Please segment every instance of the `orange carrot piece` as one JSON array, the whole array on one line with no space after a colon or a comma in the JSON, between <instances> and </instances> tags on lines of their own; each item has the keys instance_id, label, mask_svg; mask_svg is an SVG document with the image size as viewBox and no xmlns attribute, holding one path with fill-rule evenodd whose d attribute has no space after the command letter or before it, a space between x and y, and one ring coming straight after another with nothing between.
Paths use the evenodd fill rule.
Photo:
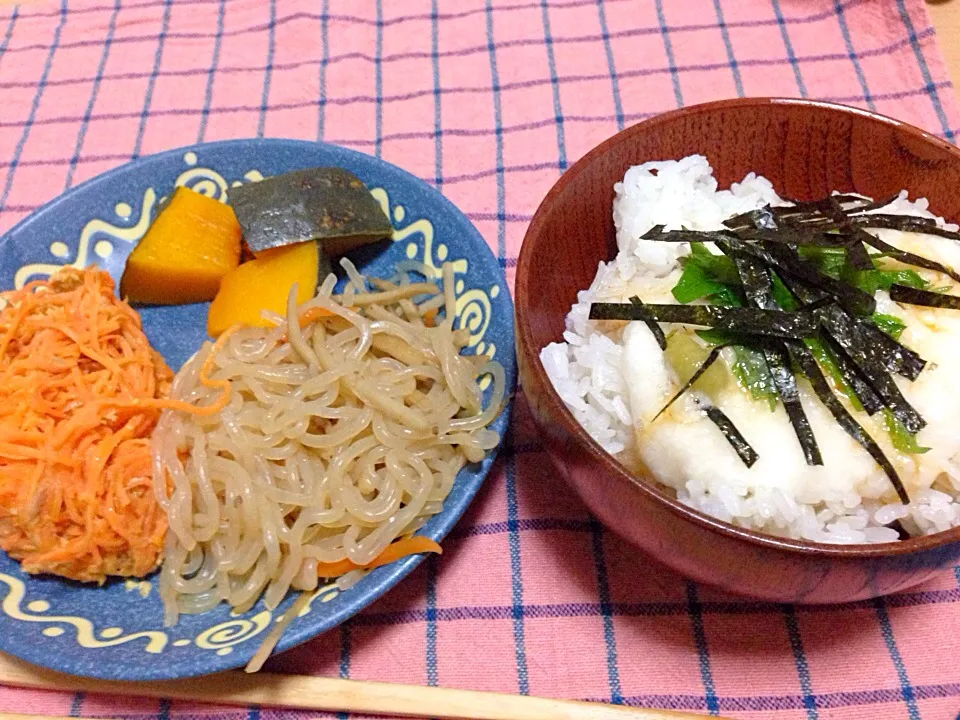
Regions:
<instances>
[{"instance_id":1,"label":"orange carrot piece","mask_svg":"<svg viewBox=\"0 0 960 720\"><path fill-rule=\"evenodd\" d=\"M325 563L318 563L317 570L318 576L329 578L339 577L351 571L361 569L370 569L389 564L409 555L428 553L442 554L442 549L435 541L423 536L409 536L400 539L387 546L379 555L366 565L358 565L346 559L335 562Z\"/></svg>"},{"instance_id":2,"label":"orange carrot piece","mask_svg":"<svg viewBox=\"0 0 960 720\"><path fill-rule=\"evenodd\" d=\"M328 317L335 317L337 314L332 312L321 307L314 306L306 310L300 314L299 321L300 327L303 328L317 320Z\"/></svg>"}]
</instances>

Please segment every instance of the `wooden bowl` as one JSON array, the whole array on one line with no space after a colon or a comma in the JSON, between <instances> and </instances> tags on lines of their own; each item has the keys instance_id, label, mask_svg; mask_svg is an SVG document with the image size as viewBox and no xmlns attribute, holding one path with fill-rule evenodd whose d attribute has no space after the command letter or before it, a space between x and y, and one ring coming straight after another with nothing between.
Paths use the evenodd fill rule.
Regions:
<instances>
[{"instance_id":1,"label":"wooden bowl","mask_svg":"<svg viewBox=\"0 0 960 720\"><path fill-rule=\"evenodd\" d=\"M522 385L549 453L559 471L598 518L619 535L682 574L735 593L773 601L817 604L862 600L903 590L922 582L960 558L960 529L883 545L826 545L780 538L738 528L685 506L661 490L649 473L632 474L589 437L558 397L539 359L541 348L561 339L565 318L579 291L591 285L599 262L612 259L617 251L612 216L613 187L629 167L651 160L678 159L698 152L708 158L722 188L754 171L769 179L781 195L801 199L819 198L834 190L886 197L906 187L912 196L928 197L932 209L952 221L960 220L960 149L912 126L861 110L823 103L789 99L744 99L710 103L663 114L623 131L592 150L565 173L541 203L527 231L518 262L515 297L518 361Z\"/></svg>"}]
</instances>

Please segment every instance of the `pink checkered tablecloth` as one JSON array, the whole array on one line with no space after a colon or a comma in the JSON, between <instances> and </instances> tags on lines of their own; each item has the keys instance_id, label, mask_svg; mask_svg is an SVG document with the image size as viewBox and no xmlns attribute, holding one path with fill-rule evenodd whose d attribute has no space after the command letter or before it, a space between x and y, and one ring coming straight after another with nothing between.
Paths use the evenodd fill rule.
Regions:
<instances>
[{"instance_id":1,"label":"pink checkered tablecloth","mask_svg":"<svg viewBox=\"0 0 960 720\"><path fill-rule=\"evenodd\" d=\"M200 141L261 135L326 140L382 157L434 184L472 219L501 260L511 283L525 226L539 201L567 165L623 126L678 106L740 95L802 96L851 103L897 117L952 140L960 130L960 110L921 0L290 0L41 0L19 7L0 7L0 232L71 185L142 155ZM695 585L645 560L597 525L551 471L521 398L501 460L439 559L431 560L379 602L340 628L270 662L273 670L621 702L753 718L954 720L960 712L960 568L915 591L857 606L805 608L750 603ZM105 716L271 716L285 713L0 688L0 711Z\"/></svg>"}]
</instances>

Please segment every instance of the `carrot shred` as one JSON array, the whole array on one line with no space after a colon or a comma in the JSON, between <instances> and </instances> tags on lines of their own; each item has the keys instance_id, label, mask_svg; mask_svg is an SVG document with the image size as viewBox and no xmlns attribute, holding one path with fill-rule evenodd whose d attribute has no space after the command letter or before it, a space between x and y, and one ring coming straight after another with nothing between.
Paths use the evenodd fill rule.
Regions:
<instances>
[{"instance_id":1,"label":"carrot shred","mask_svg":"<svg viewBox=\"0 0 960 720\"><path fill-rule=\"evenodd\" d=\"M425 312L423 317L424 323L427 327L436 327L436 320L438 312L438 308L431 308Z\"/></svg>"},{"instance_id":2,"label":"carrot shred","mask_svg":"<svg viewBox=\"0 0 960 720\"><path fill-rule=\"evenodd\" d=\"M209 379L215 348L200 374L201 383L224 390L214 404L198 408L166 398L174 375L148 343L136 311L113 295L113 280L103 270L65 268L46 280L30 282L23 289L0 293L6 303L0 313L0 546L30 573L51 573L84 582L103 582L108 575L144 576L158 566L168 522L152 487L150 437L161 411L167 407L203 415L216 413L229 401L229 381Z\"/></svg>"},{"instance_id":3,"label":"carrot shred","mask_svg":"<svg viewBox=\"0 0 960 720\"><path fill-rule=\"evenodd\" d=\"M336 314L322 307L315 306L309 308L301 313L299 317L299 324L302 329L311 323L323 318L332 317L336 317Z\"/></svg>"},{"instance_id":4,"label":"carrot shred","mask_svg":"<svg viewBox=\"0 0 960 720\"><path fill-rule=\"evenodd\" d=\"M317 576L328 578L340 577L353 570L371 569L391 563L410 555L425 553L431 553L442 554L442 548L435 541L423 536L408 536L395 541L389 545L376 557L370 563L363 565L358 565L347 559L329 563L317 562Z\"/></svg>"}]
</instances>

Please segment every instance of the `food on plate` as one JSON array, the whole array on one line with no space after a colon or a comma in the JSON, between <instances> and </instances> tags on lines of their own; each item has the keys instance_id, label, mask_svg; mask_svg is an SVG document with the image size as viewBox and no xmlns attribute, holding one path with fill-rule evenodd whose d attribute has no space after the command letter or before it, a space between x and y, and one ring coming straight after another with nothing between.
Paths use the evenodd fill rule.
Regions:
<instances>
[{"instance_id":1,"label":"food on plate","mask_svg":"<svg viewBox=\"0 0 960 720\"><path fill-rule=\"evenodd\" d=\"M253 326L273 326L261 315L264 310L274 313L284 313L291 288L297 287L296 303L302 304L313 297L319 284L331 271L330 263L317 242L310 241L276 248L264 251L257 257L241 264L223 278L219 289L208 311L207 328L209 336L216 337L234 324Z\"/></svg>"},{"instance_id":2,"label":"food on plate","mask_svg":"<svg viewBox=\"0 0 960 720\"><path fill-rule=\"evenodd\" d=\"M47 280L31 282L21 289L0 294L4 306L0 312L0 546L29 573L49 573L84 582L103 582L109 575L141 577L157 568L168 521L154 494L151 476L150 438L173 375L144 337L137 313L113 295L114 283L104 271L65 268Z\"/></svg>"},{"instance_id":3,"label":"food on plate","mask_svg":"<svg viewBox=\"0 0 960 720\"><path fill-rule=\"evenodd\" d=\"M359 246L371 243L389 236L394 228L381 206L357 177L342 168L322 167L289 172L231 189L229 200L242 227L245 244L256 254L271 248L311 240L319 240L325 253L331 256L341 255Z\"/></svg>"},{"instance_id":4,"label":"food on plate","mask_svg":"<svg viewBox=\"0 0 960 720\"><path fill-rule=\"evenodd\" d=\"M217 293L221 280L239 265L241 248L241 229L230 206L184 187L178 187L129 256L120 285L120 296L134 303L171 305L212 300Z\"/></svg>"},{"instance_id":5,"label":"food on plate","mask_svg":"<svg viewBox=\"0 0 960 720\"><path fill-rule=\"evenodd\" d=\"M580 293L567 318L564 341L543 348L540 358L557 391L582 426L601 445L632 470L645 468L683 503L736 525L772 534L825 543L878 543L960 526L960 398L960 233L928 210L926 200L908 201L906 191L885 200L837 193L810 203L780 198L766 179L751 174L728 190L719 190L705 157L692 156L679 161L653 162L631 168L617 186L613 209L619 253L613 261L601 264L592 286Z\"/></svg>"},{"instance_id":6,"label":"food on plate","mask_svg":"<svg viewBox=\"0 0 960 720\"><path fill-rule=\"evenodd\" d=\"M411 268L388 280L362 277L347 259L341 260L349 281L341 294L333 294L337 277L329 275L314 298L302 305L292 290L283 315L267 314L275 327L234 326L205 347L175 375L171 395L181 403L206 407L224 394L230 397L217 413L202 416L173 410L163 413L153 437L153 479L170 524L159 585L168 624L181 614L203 612L225 600L239 613L248 609L263 595L267 606L274 609L291 589L313 591L321 579L335 576L338 587L350 587L368 567L408 554L438 549L429 541L408 539L440 510L462 466L481 460L500 438L489 428L505 399L504 368L485 356L461 355L468 331L455 329L454 269L448 264L443 267L442 286L417 279L431 276L428 268ZM493 387L485 403L480 383L489 374Z\"/></svg>"},{"instance_id":7,"label":"food on plate","mask_svg":"<svg viewBox=\"0 0 960 720\"><path fill-rule=\"evenodd\" d=\"M120 291L135 302L169 304L210 300L207 330L211 338L175 376L149 344L136 311L114 295L114 283L104 270L63 268L49 278L0 295L0 545L30 573L50 573L78 581L102 583L110 576L144 577L157 569L166 623L175 623L181 613L201 613L225 602L239 613L261 600L274 610L292 589L303 592L268 634L248 669L257 669L321 583L345 590L371 570L411 555L442 552L437 542L416 533L440 511L462 467L482 460L501 438L488 427L506 402L505 369L485 355L462 354L471 331L456 328L457 305L453 264L439 270L405 259L391 278L365 278L346 257L339 261L347 277L341 291L324 247L335 253L389 234L392 227L380 205L356 178L342 170L325 168L279 176L252 194L233 189L246 222L255 211L280 223L257 223L245 238L230 206L178 187L128 259ZM309 218L302 233L290 219ZM270 232L290 233L280 242Z\"/></svg>"}]
</instances>

